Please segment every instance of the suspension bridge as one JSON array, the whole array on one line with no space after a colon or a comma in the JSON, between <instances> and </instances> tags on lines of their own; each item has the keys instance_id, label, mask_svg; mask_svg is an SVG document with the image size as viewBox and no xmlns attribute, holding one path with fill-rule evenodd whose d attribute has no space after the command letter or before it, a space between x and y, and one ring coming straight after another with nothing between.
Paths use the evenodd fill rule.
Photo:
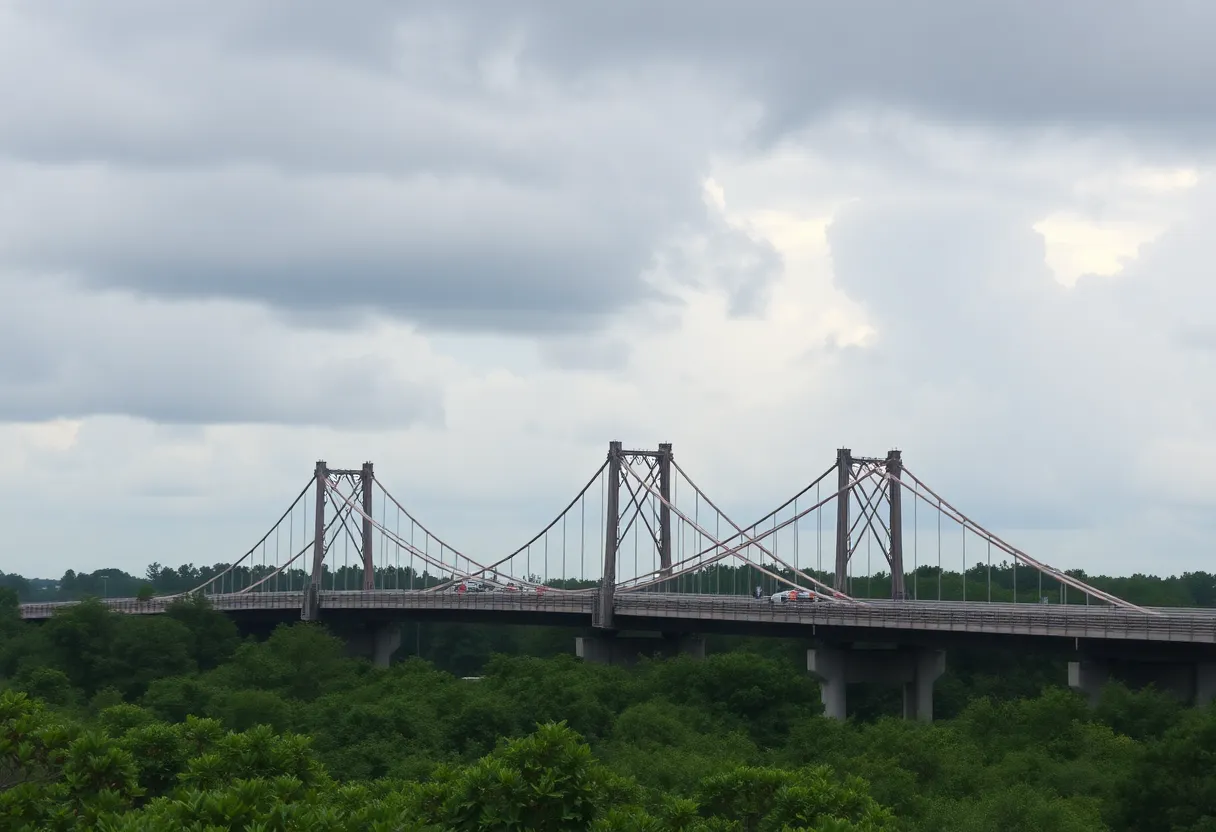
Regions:
<instances>
[{"instance_id":1,"label":"suspension bridge","mask_svg":"<svg viewBox=\"0 0 1216 832\"><path fill-rule=\"evenodd\" d=\"M1153 659L1153 679L1203 702L1216 692L1216 610L1158 609L1136 606L1026 553L969 517L904 465L901 451L868 458L840 448L833 464L774 510L744 525L725 513L676 461L670 444L632 451L612 441L606 459L555 517L522 545L501 555L475 558L428 528L379 480L370 461L358 469L336 469L318 461L311 479L255 545L210 573L187 593L140 599L106 599L113 609L134 614L157 614L183 595L205 595L216 608L238 617L359 622L375 661L385 665L398 644L401 618L558 624L588 628L577 649L589 661L630 661L640 653L703 652L700 633L725 632L806 636L822 645L808 652L808 669L820 679L827 713L843 717L847 682L883 679L904 684L907 716L931 716L932 682L943 669L945 646L1018 644L1076 653L1070 672L1074 686L1093 694L1103 679ZM24 619L48 619L62 603L23 604ZM638 631L664 634L659 639L630 636Z\"/></svg>"}]
</instances>

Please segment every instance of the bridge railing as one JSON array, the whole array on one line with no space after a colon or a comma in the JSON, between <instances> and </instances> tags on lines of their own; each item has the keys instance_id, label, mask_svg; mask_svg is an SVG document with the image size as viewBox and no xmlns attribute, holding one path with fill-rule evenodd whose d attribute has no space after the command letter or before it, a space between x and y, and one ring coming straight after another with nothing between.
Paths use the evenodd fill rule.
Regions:
<instances>
[{"instance_id":1,"label":"bridge railing","mask_svg":"<svg viewBox=\"0 0 1216 832\"><path fill-rule=\"evenodd\" d=\"M614 609L617 616L657 619L767 622L885 630L913 630L1077 638L1123 639L1142 641L1177 641L1216 644L1216 610L1199 609L1153 608L1143 613L1106 605L1052 605L911 601L876 601L863 604L803 603L784 604L730 596L649 595L619 595Z\"/></svg>"},{"instance_id":2,"label":"bridge railing","mask_svg":"<svg viewBox=\"0 0 1216 832\"><path fill-rule=\"evenodd\" d=\"M549 612L591 614L593 596L586 594L553 592L545 593L478 593L428 592L420 590L382 590L324 591L319 593L322 609L367 610L477 609L482 610L520 610L539 609ZM302 608L304 592L239 593L207 595L207 600L215 610L227 612L266 610L298 610ZM165 596L143 601L132 598L105 599L101 602L112 610L126 614L162 614L169 605L183 596ZM33 620L49 618L58 610L78 603L73 601L24 604L21 608L21 618Z\"/></svg>"},{"instance_id":3,"label":"bridge railing","mask_svg":"<svg viewBox=\"0 0 1216 832\"><path fill-rule=\"evenodd\" d=\"M699 596L647 593L616 596L614 613L621 618L648 619L658 629L665 621L695 631L698 621L807 625L897 631L958 632L982 634L1184 642L1216 644L1216 610L1155 608L1146 613L1104 605L1046 605L920 601L886 601L861 604L808 603L785 604L739 596ZM403 590L372 590L368 591L323 591L320 596L322 609L382 612L417 610L531 612L585 616L589 624L595 597L585 593L441 593ZM304 598L300 592L208 596L215 609L227 612L246 610L299 610ZM155 598L149 601L114 599L104 602L115 611L133 614L160 614L172 599ZM22 605L21 614L26 619L47 618L71 602Z\"/></svg>"}]
</instances>

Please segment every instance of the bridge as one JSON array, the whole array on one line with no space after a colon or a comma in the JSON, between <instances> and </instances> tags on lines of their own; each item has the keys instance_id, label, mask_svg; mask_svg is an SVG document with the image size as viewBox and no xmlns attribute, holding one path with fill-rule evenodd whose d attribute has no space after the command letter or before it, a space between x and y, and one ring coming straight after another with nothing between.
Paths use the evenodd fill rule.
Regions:
<instances>
[{"instance_id":1,"label":"bridge","mask_svg":"<svg viewBox=\"0 0 1216 832\"><path fill-rule=\"evenodd\" d=\"M187 593L144 599L106 599L113 610L133 614L157 614L183 595L204 594L216 608L248 624L321 619L383 666L400 644L400 620L415 619L559 625L586 628L576 652L589 662L628 663L642 655L703 654L705 633L801 636L819 645L807 653L807 668L820 682L826 713L844 718L846 686L859 680L903 684L906 717L932 719L932 685L944 669L945 651L954 646L1020 646L1069 654L1070 684L1094 697L1107 677L1152 682L1200 704L1216 697L1216 610L1141 608L1032 557L969 518L905 467L900 451L864 458L842 448L831 466L776 509L744 527L726 515L675 461L671 444L635 451L613 442L603 463L558 515L525 544L497 559L474 560L423 526L378 480L371 462L358 469L333 469L318 461L312 479L259 542ZM962 557L962 585L943 593L943 557ZM64 604L23 604L20 614L30 620L46 619ZM876 578L887 597L872 597ZM865 551L865 572L853 568Z\"/></svg>"}]
</instances>

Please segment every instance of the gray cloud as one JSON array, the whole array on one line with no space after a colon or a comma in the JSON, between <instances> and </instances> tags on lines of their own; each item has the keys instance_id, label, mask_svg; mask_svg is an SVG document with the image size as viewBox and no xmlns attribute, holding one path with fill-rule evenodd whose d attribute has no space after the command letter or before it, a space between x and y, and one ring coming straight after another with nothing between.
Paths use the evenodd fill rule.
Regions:
<instances>
[{"instance_id":1,"label":"gray cloud","mask_svg":"<svg viewBox=\"0 0 1216 832\"><path fill-rule=\"evenodd\" d=\"M1126 455L1109 451L1120 436L1143 435L1152 418L1117 381L1126 360L1134 358L1138 343L1117 318L1085 306L1054 279L1045 264L1043 242L1020 211L994 202L925 196L920 199L856 204L840 214L828 233L838 285L869 311L879 342L869 350L842 353L840 382L854 395L857 431L863 424L905 446L913 457L934 461L940 477L967 483L966 506L980 517L995 516L1040 528L1102 521L1113 508L1133 505L1141 490ZM1088 489L1101 487L1106 504L1096 503Z\"/></svg>"},{"instance_id":2,"label":"gray cloud","mask_svg":"<svg viewBox=\"0 0 1216 832\"><path fill-rule=\"evenodd\" d=\"M691 226L729 247L700 206L700 184L712 154L747 142L748 104L759 105L766 139L775 140L844 108L887 107L975 122L1136 131L1149 120L1174 133L1208 129L1213 58L1202 36L1216 17L1206 4L1168 15L1143 3L1019 6L978 13L967 3L938 3L930 10L887 1L795 10L786 3L561 4L372 3L358 17L336 13L324 3L176 4L172 13L142 0L124 0L101 11L78 5L69 16L45 4L19 3L9 10L0 45L0 91L8 116L0 127L0 155L14 160L0 184L17 197L0 217L0 257L10 268L68 273L87 281L168 297L238 297L261 301L322 322L319 310L374 309L436 327L517 331L571 331L593 327L647 295L639 275L674 233ZM762 262L716 270L742 313L760 302L769 268Z\"/></svg>"},{"instance_id":3,"label":"gray cloud","mask_svg":"<svg viewBox=\"0 0 1216 832\"><path fill-rule=\"evenodd\" d=\"M383 354L352 355L329 342L282 329L257 310L226 303L188 305L140 301L119 293L96 294L49 280L0 279L0 396L0 421L32 421L125 413L169 424L253 423L340 426L356 429L394 428L443 422L443 406L440 388L425 377L402 377L394 356Z\"/></svg>"},{"instance_id":4,"label":"gray cloud","mask_svg":"<svg viewBox=\"0 0 1216 832\"><path fill-rule=\"evenodd\" d=\"M358 16L347 15L318 0L257 4L178 3L171 11L144 0L127 0L94 9L85 4L72 10L74 27L105 47L141 41L147 34L188 44L223 39L231 54L268 53L322 58L380 71L427 63L439 52L460 55L463 67L485 66L488 45L514 49L523 66L562 76L636 75L659 66L685 66L710 76L733 93L745 93L765 103L772 124L787 127L840 106L874 104L1005 125L1027 121L1068 125L1209 130L1216 111L1210 79L1216 76L1216 62L1207 35L1216 25L1216 8L1201 0L1171 2L1079 0L1065 5L1043 0L996 7L949 0L914 6L894 0L863 0L845 5L788 3L783 0L676 0L661 5L635 0L606 4L571 4L555 0L492 4L459 0L364 3ZM25 2L24 13L65 25L45 3ZM431 65L433 78L450 84L457 75L451 67Z\"/></svg>"},{"instance_id":5,"label":"gray cloud","mask_svg":"<svg viewBox=\"0 0 1216 832\"><path fill-rule=\"evenodd\" d=\"M180 19L152 12L135 37L121 22L125 14L150 10L134 2L113 18L61 18L29 5L8 36L10 72L0 72L0 98L14 103L0 130L0 186L13 197L0 212L0 264L19 270L68 274L95 286L119 286L162 297L235 297L265 302L319 322L321 309L339 310L330 323L349 321L341 310L372 309L433 327L565 332L599 326L607 316L648 296L640 276L665 236L678 228L707 225L699 190L722 115L718 97L669 72L640 85L612 77L574 80L526 72L517 64L508 31L479 38L425 14L401 21L386 16L366 30L315 17L316 35L276 49L283 14L299 25L295 9L259 10L190 6ZM370 65L356 55L366 36L394 47L389 63Z\"/></svg>"},{"instance_id":6,"label":"gray cloud","mask_svg":"<svg viewBox=\"0 0 1216 832\"><path fill-rule=\"evenodd\" d=\"M709 219L705 233L692 235L664 248L659 258L666 275L677 282L709 290L718 289L725 293L732 314L742 316L753 315L763 311L769 288L783 267L783 259L771 242L730 226L721 216Z\"/></svg>"},{"instance_id":7,"label":"gray cloud","mask_svg":"<svg viewBox=\"0 0 1216 832\"><path fill-rule=\"evenodd\" d=\"M121 285L154 295L247 298L296 308L359 307L456 323L494 317L508 323L521 316L528 325L544 324L540 310L601 315L620 305L620 298L640 291L636 277L647 261L644 229L612 226L607 216L567 211L557 195L471 185L330 180L302 181L248 172L199 176L95 176L95 190L68 184L56 189L41 176L11 175L9 192L19 196L0 217L9 234L4 260L20 269L73 274L94 285ZM562 327L558 320L543 328Z\"/></svg>"},{"instance_id":8,"label":"gray cloud","mask_svg":"<svg viewBox=\"0 0 1216 832\"><path fill-rule=\"evenodd\" d=\"M873 105L909 109L953 120L973 120L1004 125L1029 122L1059 126L1137 128L1153 134L1156 125L1210 137L1216 114L1216 101L1211 94L1216 65L1206 34L1216 27L1216 7L1201 0L1184 0L1168 4L1137 0L1112 4L1096 0L1058 4L1047 0L995 6L949 0L913 5L893 0L867 0L846 4L799 4L770 0L742 4L721 0L655 4L633 0L608 5L566 4L549 0L503 5L464 4L466 16L488 28L517 24L529 32L529 56L544 65L586 71L645 62L660 64L688 60L716 71L721 80L765 102L769 128L778 135L834 108ZM446 1L427 4L433 9L454 7Z\"/></svg>"}]
</instances>

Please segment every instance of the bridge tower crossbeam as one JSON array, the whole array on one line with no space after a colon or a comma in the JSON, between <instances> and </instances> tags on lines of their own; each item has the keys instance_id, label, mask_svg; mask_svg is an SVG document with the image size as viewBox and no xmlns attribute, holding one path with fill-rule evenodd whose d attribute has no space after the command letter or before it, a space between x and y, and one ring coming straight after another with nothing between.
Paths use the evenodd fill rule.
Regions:
<instances>
[{"instance_id":1,"label":"bridge tower crossbeam","mask_svg":"<svg viewBox=\"0 0 1216 832\"><path fill-rule=\"evenodd\" d=\"M302 620L316 620L319 616L319 598L326 554L327 504L332 505L343 530L354 540L363 571L362 590L375 590L374 533L372 517L373 509L374 467L372 462L365 462L360 469L331 469L323 459L316 462L315 476L316 492L314 518L313 554L310 583L305 594L301 615ZM347 484L360 495L358 502L363 512L360 533L356 539L346 524L351 514L350 508L338 505L330 492L331 486Z\"/></svg>"},{"instance_id":2,"label":"bridge tower crossbeam","mask_svg":"<svg viewBox=\"0 0 1216 832\"><path fill-rule=\"evenodd\" d=\"M890 450L885 458L853 456L851 449L841 447L837 453L838 491L835 563L834 588L842 593L847 591L849 564L859 542L868 531L877 542L891 570L892 598L899 600L906 598L903 559L902 487L900 482L903 471L902 456L900 450ZM856 480L871 471L881 470L884 474L872 488ZM855 498L861 512L855 520L851 520L851 505ZM886 518L881 517L884 502L887 508ZM854 536L860 527L862 534Z\"/></svg>"},{"instance_id":3,"label":"bridge tower crossbeam","mask_svg":"<svg viewBox=\"0 0 1216 832\"><path fill-rule=\"evenodd\" d=\"M617 578L617 559L622 539L639 519L648 531L658 557L660 576L665 577L672 573L671 472L673 456L671 443L660 443L657 450L625 450L621 441L612 441L609 445L606 479L604 558L601 582L593 615L593 626L598 629L610 630L614 628L613 615ZM662 498L656 501L649 494L647 487L636 487L622 476L622 465L632 465L639 462L646 466L646 484L656 488ZM652 525L643 508L658 502L656 523ZM626 505L621 505L621 486L626 488L629 498Z\"/></svg>"}]
</instances>

